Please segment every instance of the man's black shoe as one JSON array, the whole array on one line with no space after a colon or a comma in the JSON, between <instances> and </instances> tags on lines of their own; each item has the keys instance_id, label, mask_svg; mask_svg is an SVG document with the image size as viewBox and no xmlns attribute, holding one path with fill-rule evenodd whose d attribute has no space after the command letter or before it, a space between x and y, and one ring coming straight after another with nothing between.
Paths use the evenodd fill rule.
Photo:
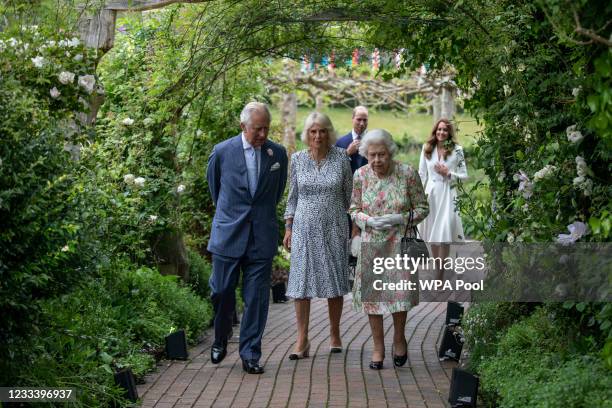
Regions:
<instances>
[{"instance_id":1,"label":"man's black shoe","mask_svg":"<svg viewBox=\"0 0 612 408\"><path fill-rule=\"evenodd\" d=\"M258 361L250 360L242 360L243 370L248 373L251 374L262 374L264 371L264 367L257 362Z\"/></svg>"},{"instance_id":2,"label":"man's black shoe","mask_svg":"<svg viewBox=\"0 0 612 408\"><path fill-rule=\"evenodd\" d=\"M221 346L213 345L211 349L211 362L214 364L219 364L225 357L227 353L227 351L226 347Z\"/></svg>"}]
</instances>

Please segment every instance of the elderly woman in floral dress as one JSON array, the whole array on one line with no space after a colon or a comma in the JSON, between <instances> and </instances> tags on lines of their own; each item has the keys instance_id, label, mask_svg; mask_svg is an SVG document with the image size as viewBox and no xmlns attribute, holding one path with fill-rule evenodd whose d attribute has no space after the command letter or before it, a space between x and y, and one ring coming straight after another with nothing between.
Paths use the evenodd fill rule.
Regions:
<instances>
[{"instance_id":1,"label":"elderly woman in floral dress","mask_svg":"<svg viewBox=\"0 0 612 408\"><path fill-rule=\"evenodd\" d=\"M414 226L428 215L428 205L418 173L410 166L392 159L398 149L389 133L381 129L370 130L361 143L359 153L368 159L369 164L357 170L354 175L353 182L352 202L349 211L354 222L360 229L361 242L397 244L401 241L406 225L411 218ZM370 302L362 301L362 281L365 275L374 273L369 270L361 270L362 262L358 262L353 292L353 308L368 314L374 345L374 349L370 365L370 369L382 369L385 353L384 346L383 313L392 313L394 328L394 366L404 366L407 359L407 344L404 333L407 313L411 306L409 292L395 292L393 301L383 302Z\"/></svg>"}]
</instances>

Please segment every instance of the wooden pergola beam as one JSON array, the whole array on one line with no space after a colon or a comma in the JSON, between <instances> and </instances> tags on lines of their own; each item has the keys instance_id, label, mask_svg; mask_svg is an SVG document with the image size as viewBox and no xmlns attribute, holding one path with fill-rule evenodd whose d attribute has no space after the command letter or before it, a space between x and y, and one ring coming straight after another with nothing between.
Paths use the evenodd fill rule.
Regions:
<instances>
[{"instance_id":1,"label":"wooden pergola beam","mask_svg":"<svg viewBox=\"0 0 612 408\"><path fill-rule=\"evenodd\" d=\"M212 0L115 0L107 3L104 8L108 10L113 10L119 12L134 12L145 11L162 8L173 4L182 3L204 3Z\"/></svg>"}]
</instances>

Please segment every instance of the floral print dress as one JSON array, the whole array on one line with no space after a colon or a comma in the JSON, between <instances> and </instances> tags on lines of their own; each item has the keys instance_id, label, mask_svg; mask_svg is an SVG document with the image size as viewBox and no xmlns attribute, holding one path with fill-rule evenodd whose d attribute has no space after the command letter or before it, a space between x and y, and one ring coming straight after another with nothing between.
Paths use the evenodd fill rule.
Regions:
<instances>
[{"instance_id":1,"label":"floral print dress","mask_svg":"<svg viewBox=\"0 0 612 408\"><path fill-rule=\"evenodd\" d=\"M351 204L349 212L353 220L361 230L362 243L374 242L395 245L399 245L406 225L410 218L410 211L413 210L413 224L416 225L428 215L428 206L419 175L411 166L393 161L388 175L381 178L376 175L370 165L363 166L355 172L353 179L353 187ZM405 292L396 292L394 300L389 302L362 302L362 294L361 285L363 274L373 274L373 271L367 271L361 270L362 259L358 259L353 290L353 306L356 311L372 314L392 313L409 310L411 306L409 295ZM377 231L366 225L368 218L386 214L402 214L404 218L404 223L387 230Z\"/></svg>"},{"instance_id":2,"label":"floral print dress","mask_svg":"<svg viewBox=\"0 0 612 408\"><path fill-rule=\"evenodd\" d=\"M346 215L350 202L352 187L352 177L349 159L344 149L332 146L326 157L318 166L306 149L296 153L291 157L289 189L285 218L293 218L293 227L291 239L291 262L286 296L297 299L314 298L333 298L345 295L349 292L348 275L348 240L349 234Z\"/></svg>"}]
</instances>

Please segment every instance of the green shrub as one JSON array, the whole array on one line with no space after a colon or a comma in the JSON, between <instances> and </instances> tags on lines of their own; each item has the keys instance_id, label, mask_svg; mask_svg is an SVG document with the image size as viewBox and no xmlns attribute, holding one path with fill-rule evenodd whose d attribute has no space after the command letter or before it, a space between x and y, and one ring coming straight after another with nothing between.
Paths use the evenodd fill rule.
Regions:
<instances>
[{"instance_id":1,"label":"green shrub","mask_svg":"<svg viewBox=\"0 0 612 408\"><path fill-rule=\"evenodd\" d=\"M94 69L91 56L79 41L69 33L47 35L34 26L10 27L5 19L0 34L0 280L0 313L2 320L0 331L0 383L5 383L10 375L9 365L19 365L27 361L27 356L19 353L30 336L38 334L40 313L39 301L57 296L70 290L71 286L87 275L79 262L77 250L81 225L77 222L81 209L70 204L70 192L75 181L73 174L75 163L71 158L75 144L83 141L77 115L86 109L78 98L89 98L88 90L80 80L93 78Z\"/></svg>"},{"instance_id":2,"label":"green shrub","mask_svg":"<svg viewBox=\"0 0 612 408\"><path fill-rule=\"evenodd\" d=\"M599 359L593 356L574 356L571 360L561 361L553 354L534 350L527 352L523 350L514 350L493 360L482 363L481 375L482 393L486 402L503 408L526 407L557 408L608 407L612 406L612 377Z\"/></svg>"},{"instance_id":3,"label":"green shrub","mask_svg":"<svg viewBox=\"0 0 612 408\"><path fill-rule=\"evenodd\" d=\"M481 380L481 396L486 406L513 407L599 407L610 406L612 399L612 379L602 359L597 355L592 347L590 353L580 354L575 343L583 337L579 335L579 322L573 320L563 313L558 313L560 304L554 303L537 308L532 314L498 331L497 335L488 337L492 342L485 348L476 343L481 353L475 365ZM482 321L494 315L496 304L479 304L476 311ZM472 315L470 324L476 329L471 335L477 332L485 336L493 331L474 324L480 321ZM513 311L512 316L517 317Z\"/></svg>"},{"instance_id":4,"label":"green shrub","mask_svg":"<svg viewBox=\"0 0 612 408\"><path fill-rule=\"evenodd\" d=\"M495 354L500 337L504 335L506 329L518 320L528 315L533 309L533 304L523 303L497 302L482 302L471 305L465 314L462 325L465 334L466 344L470 354L470 367L477 372L481 361Z\"/></svg>"},{"instance_id":5,"label":"green shrub","mask_svg":"<svg viewBox=\"0 0 612 408\"><path fill-rule=\"evenodd\" d=\"M188 256L190 264L189 275L189 282L195 293L204 299L209 299L210 295L209 279L212 273L212 265L207 260L191 249L188 249Z\"/></svg>"},{"instance_id":6,"label":"green shrub","mask_svg":"<svg viewBox=\"0 0 612 408\"><path fill-rule=\"evenodd\" d=\"M165 336L176 329L184 328L189 339L194 341L210 321L211 311L209 303L199 297L186 286L178 282L176 276L162 276L155 270L136 266L124 261L117 261L101 272L99 278L86 280L72 292L44 302L43 309L45 318L42 324L46 329L27 346L30 351L30 360L27 370L19 370L18 383L22 385L73 386L84 391L79 397L80 403L89 406L100 406L117 396L112 375L114 369L130 366L138 380L155 365L155 357L161 355Z\"/></svg>"}]
</instances>

